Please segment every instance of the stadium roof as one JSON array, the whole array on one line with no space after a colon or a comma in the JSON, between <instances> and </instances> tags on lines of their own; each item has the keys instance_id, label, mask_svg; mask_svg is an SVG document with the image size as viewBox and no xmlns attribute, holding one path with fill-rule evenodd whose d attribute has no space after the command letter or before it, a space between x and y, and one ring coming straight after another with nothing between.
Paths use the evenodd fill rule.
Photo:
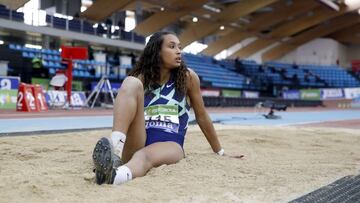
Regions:
<instances>
[{"instance_id":1,"label":"stadium roof","mask_svg":"<svg viewBox=\"0 0 360 203\"><path fill-rule=\"evenodd\" d=\"M261 50L268 48L262 55L264 61L276 59L293 50L305 43L319 37L330 37L342 43L359 44L360 40L360 16L358 12L360 5L360 0L233 0L169 0L165 1L159 0L95 0L80 16L85 19L97 22L103 21L116 12L124 10L134 10L142 19L133 30L138 34L146 36L175 24L179 29L179 37L183 47L195 41L207 39L208 47L201 52L207 55L215 55L241 41L250 38L256 39L231 55L230 58L245 58ZM0 3L7 4L14 2L23 3L27 1L5 0Z\"/></svg>"}]
</instances>

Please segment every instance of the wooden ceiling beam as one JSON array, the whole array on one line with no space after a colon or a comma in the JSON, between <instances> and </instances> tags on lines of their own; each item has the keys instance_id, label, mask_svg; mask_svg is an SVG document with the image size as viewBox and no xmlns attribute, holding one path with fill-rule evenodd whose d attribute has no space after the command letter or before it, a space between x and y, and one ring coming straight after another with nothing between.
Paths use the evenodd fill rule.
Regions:
<instances>
[{"instance_id":1,"label":"wooden ceiling beam","mask_svg":"<svg viewBox=\"0 0 360 203\"><path fill-rule=\"evenodd\" d=\"M16 10L21 7L30 0L3 0L1 1L0 2L1 4L5 5L12 10Z\"/></svg>"},{"instance_id":2,"label":"wooden ceiling beam","mask_svg":"<svg viewBox=\"0 0 360 203\"><path fill-rule=\"evenodd\" d=\"M127 6L127 5L133 1L134 0L96 0L88 9L83 12L80 16L92 21L99 22L105 19L113 13L117 11L121 10Z\"/></svg>"},{"instance_id":3,"label":"wooden ceiling beam","mask_svg":"<svg viewBox=\"0 0 360 203\"><path fill-rule=\"evenodd\" d=\"M312 1L294 0L292 4L288 6L284 4L287 2L280 2L284 5L282 6L277 5L275 10L270 13L263 14L253 19L249 25L243 28L233 32L229 36L225 36L209 44L207 48L202 51L203 54L211 55L215 55L223 50L228 48L244 39L243 36L251 37L256 35L255 31L263 29L278 23L290 17L295 16L308 10L312 9L318 5L316 2Z\"/></svg>"},{"instance_id":4,"label":"wooden ceiling beam","mask_svg":"<svg viewBox=\"0 0 360 203\"><path fill-rule=\"evenodd\" d=\"M233 58L237 57L241 58L245 58L250 56L272 44L281 39L285 37L288 37L301 31L309 28L322 22L330 19L337 16L344 14L347 10L345 6L342 6L341 10L337 12L329 9L323 6L320 6L312 11L313 15L306 15L305 17L299 18L293 21L291 21L283 25L271 32L268 37L271 39L260 39L256 40L244 47L233 53L230 57Z\"/></svg>"},{"instance_id":5,"label":"wooden ceiling beam","mask_svg":"<svg viewBox=\"0 0 360 203\"><path fill-rule=\"evenodd\" d=\"M134 30L137 33L141 35L147 36L165 27L171 23L177 20L181 17L186 15L199 8L202 7L203 4L207 2L207 0L203 0L183 1L179 0L178 2L183 2L181 3L183 4L178 6L180 7L178 11L171 10L167 10L160 12L158 12L154 14L137 25Z\"/></svg>"},{"instance_id":6,"label":"wooden ceiling beam","mask_svg":"<svg viewBox=\"0 0 360 203\"><path fill-rule=\"evenodd\" d=\"M239 32L238 30L234 30L234 31L225 36L218 40L214 41L208 45L208 47L201 52L202 54L211 55L215 55L223 50L232 46L238 42L239 42L253 35L252 33L248 32Z\"/></svg>"},{"instance_id":7,"label":"wooden ceiling beam","mask_svg":"<svg viewBox=\"0 0 360 203\"><path fill-rule=\"evenodd\" d=\"M296 16L307 11L314 9L319 4L314 1L294 0L292 4L288 5L284 2L284 5L276 10L272 11L274 12L267 13L256 18L246 27L247 30L252 31L259 31L266 28L279 23L291 17Z\"/></svg>"},{"instance_id":8,"label":"wooden ceiling beam","mask_svg":"<svg viewBox=\"0 0 360 203\"><path fill-rule=\"evenodd\" d=\"M350 43L359 44L360 42L360 24L356 24L358 25L351 26L347 28L336 32L330 35L328 36L340 42L345 43Z\"/></svg>"},{"instance_id":9,"label":"wooden ceiling beam","mask_svg":"<svg viewBox=\"0 0 360 203\"><path fill-rule=\"evenodd\" d=\"M237 20L241 17L253 12L259 9L269 5L279 0L243 0L231 5L225 9L215 17L218 21L223 22L232 22Z\"/></svg>"},{"instance_id":10,"label":"wooden ceiling beam","mask_svg":"<svg viewBox=\"0 0 360 203\"><path fill-rule=\"evenodd\" d=\"M225 25L234 21L258 9L273 3L278 0L242 0L237 3L233 4L225 9L220 13L214 16L215 22L210 22L202 21L190 25L180 34L179 38L183 45L184 46L188 45L193 42L200 39L213 33L218 29L220 25Z\"/></svg>"},{"instance_id":11,"label":"wooden ceiling beam","mask_svg":"<svg viewBox=\"0 0 360 203\"><path fill-rule=\"evenodd\" d=\"M323 6L319 6L308 14L301 18L296 19L285 24L276 29L270 33L270 37L275 38L281 38L293 35L301 31L316 25L322 22L337 16L339 16L345 13L346 11L345 6L344 8L343 6L341 11L337 11L331 10L330 9Z\"/></svg>"},{"instance_id":12,"label":"wooden ceiling beam","mask_svg":"<svg viewBox=\"0 0 360 203\"><path fill-rule=\"evenodd\" d=\"M276 59L281 57L300 46L314 39L328 35L337 31L345 28L351 26L360 22L360 18L358 14L354 14L350 13L336 18L326 23L320 25L302 33L283 43L272 48L264 53L263 52L262 59L264 61L268 61Z\"/></svg>"},{"instance_id":13,"label":"wooden ceiling beam","mask_svg":"<svg viewBox=\"0 0 360 203\"><path fill-rule=\"evenodd\" d=\"M245 58L262 49L270 45L275 42L273 40L265 39L258 39L250 43L243 48L240 49L229 56L230 58L234 58L238 57L239 58Z\"/></svg>"},{"instance_id":14,"label":"wooden ceiling beam","mask_svg":"<svg viewBox=\"0 0 360 203\"><path fill-rule=\"evenodd\" d=\"M335 39L338 41L342 43L344 43L355 44L360 45L360 33L356 34L358 35L352 36L347 36L346 38L344 37L345 38Z\"/></svg>"}]
</instances>

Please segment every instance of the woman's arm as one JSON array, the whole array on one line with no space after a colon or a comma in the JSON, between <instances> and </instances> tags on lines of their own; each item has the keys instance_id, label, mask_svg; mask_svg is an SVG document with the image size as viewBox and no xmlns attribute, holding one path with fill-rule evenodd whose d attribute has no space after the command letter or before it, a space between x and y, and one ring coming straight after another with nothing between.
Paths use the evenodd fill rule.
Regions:
<instances>
[{"instance_id":1,"label":"woman's arm","mask_svg":"<svg viewBox=\"0 0 360 203\"><path fill-rule=\"evenodd\" d=\"M200 82L199 78L195 72L193 70L189 69L189 71L187 75L187 95L189 96L192 108L193 108L195 114L196 120L201 129L210 145L215 153L222 155L223 151L219 141L213 125L211 120L205 108L200 88Z\"/></svg>"}]
</instances>

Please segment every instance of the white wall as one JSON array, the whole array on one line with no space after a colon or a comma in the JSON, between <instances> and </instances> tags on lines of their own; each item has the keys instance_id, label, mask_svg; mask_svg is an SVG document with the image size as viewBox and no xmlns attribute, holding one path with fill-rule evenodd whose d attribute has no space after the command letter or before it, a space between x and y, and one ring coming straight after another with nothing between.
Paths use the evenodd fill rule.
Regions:
<instances>
[{"instance_id":1,"label":"white wall","mask_svg":"<svg viewBox=\"0 0 360 203\"><path fill-rule=\"evenodd\" d=\"M360 45L347 45L340 43L335 40L328 38L319 38L311 41L299 47L295 50L289 53L276 61L293 64L293 63L300 64L306 64L329 65L336 65L338 60L340 66L344 68L351 68L351 60L360 60ZM229 56L234 52L250 43L257 38L249 38L233 46L227 50L221 55ZM268 47L246 58L250 60L254 60L258 63L262 63L261 55L265 52L278 44L279 43L274 43Z\"/></svg>"},{"instance_id":2,"label":"white wall","mask_svg":"<svg viewBox=\"0 0 360 203\"><path fill-rule=\"evenodd\" d=\"M237 43L225 50L224 50L213 57L216 58L214 59L220 60L228 57L233 54L233 53L246 46L257 39L256 37L252 37L241 41L242 42Z\"/></svg>"},{"instance_id":3,"label":"white wall","mask_svg":"<svg viewBox=\"0 0 360 203\"><path fill-rule=\"evenodd\" d=\"M256 61L258 63L262 63L262 54L272 48L278 45L279 43L280 42L275 42L277 43L274 43L258 52L254 54L249 57L248 58L248 59ZM288 62L291 63L293 62Z\"/></svg>"},{"instance_id":4,"label":"white wall","mask_svg":"<svg viewBox=\"0 0 360 203\"><path fill-rule=\"evenodd\" d=\"M360 45L349 45L347 48L347 57L346 59L349 65L350 63L351 65L351 61L354 60L360 60Z\"/></svg>"},{"instance_id":5,"label":"white wall","mask_svg":"<svg viewBox=\"0 0 360 203\"><path fill-rule=\"evenodd\" d=\"M279 61L289 63L306 64L329 65L335 65L338 59L340 63L346 64L346 47L338 42L332 39L322 38L318 38L320 39L315 39L299 47L295 50L278 60Z\"/></svg>"},{"instance_id":6,"label":"white wall","mask_svg":"<svg viewBox=\"0 0 360 203\"><path fill-rule=\"evenodd\" d=\"M336 41L332 39L324 38L319 38L321 39L316 39L305 44L299 47L295 50L286 55L280 59L275 61L280 61L286 63L308 64L331 65L335 65L338 59L340 66L347 69L351 67L351 60L360 60L360 45L346 45Z\"/></svg>"},{"instance_id":7,"label":"white wall","mask_svg":"<svg viewBox=\"0 0 360 203\"><path fill-rule=\"evenodd\" d=\"M338 54L339 61L339 65L342 67L346 68L350 67L351 63L349 63L348 56L348 47L346 45L339 43L339 53L338 51L339 55Z\"/></svg>"}]
</instances>

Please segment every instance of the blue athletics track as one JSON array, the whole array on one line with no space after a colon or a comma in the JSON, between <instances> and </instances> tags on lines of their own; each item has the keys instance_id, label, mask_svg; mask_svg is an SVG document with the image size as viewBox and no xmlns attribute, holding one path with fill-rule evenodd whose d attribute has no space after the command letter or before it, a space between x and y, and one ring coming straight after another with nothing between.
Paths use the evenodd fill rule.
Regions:
<instances>
[{"instance_id":1,"label":"blue athletics track","mask_svg":"<svg viewBox=\"0 0 360 203\"><path fill-rule=\"evenodd\" d=\"M338 109L316 108L297 108L289 109L285 112L275 112L275 114L280 116L280 119L266 119L262 114L267 114L266 109L240 108L209 108L208 111L213 122L224 124L258 126L275 126L306 125L312 125L325 126L330 124L338 126L345 125L350 128L360 128L360 109ZM55 110L45 113L35 113L7 111L3 110L0 116L0 135L28 133L42 132L78 130L111 128L113 119L112 110L77 110L73 111L67 110ZM190 124L195 119L194 114L190 115Z\"/></svg>"}]
</instances>

